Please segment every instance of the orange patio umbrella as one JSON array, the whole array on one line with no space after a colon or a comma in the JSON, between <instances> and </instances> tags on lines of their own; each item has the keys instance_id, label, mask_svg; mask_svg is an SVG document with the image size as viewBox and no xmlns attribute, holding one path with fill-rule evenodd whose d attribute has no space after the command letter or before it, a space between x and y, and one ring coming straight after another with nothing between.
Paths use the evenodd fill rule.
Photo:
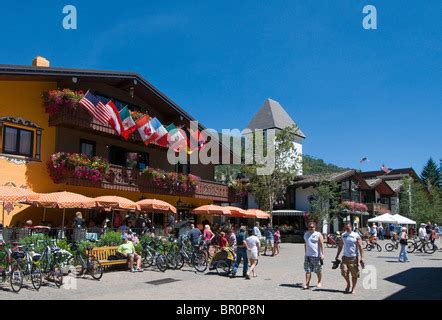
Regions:
<instances>
[{"instance_id":1,"label":"orange patio umbrella","mask_svg":"<svg viewBox=\"0 0 442 320\"><path fill-rule=\"evenodd\" d=\"M149 212L158 213L166 213L171 212L175 214L177 213L177 208L172 205L164 201L159 200L155 199L143 199L145 200L138 201L137 204L140 208L140 210Z\"/></svg>"},{"instance_id":2,"label":"orange patio umbrella","mask_svg":"<svg viewBox=\"0 0 442 320\"><path fill-rule=\"evenodd\" d=\"M237 217L242 218L246 216L246 210L243 209L238 207L230 206L224 206L223 208L229 209L231 213L231 217Z\"/></svg>"},{"instance_id":3,"label":"orange patio umbrella","mask_svg":"<svg viewBox=\"0 0 442 320\"><path fill-rule=\"evenodd\" d=\"M246 214L250 216L250 217L254 217L258 219L268 219L272 216L271 215L261 210L257 209L250 209L246 211Z\"/></svg>"},{"instance_id":4,"label":"orange patio umbrella","mask_svg":"<svg viewBox=\"0 0 442 320\"><path fill-rule=\"evenodd\" d=\"M79 194L68 192L53 192L55 193L41 194L37 200L31 201L35 206L47 208L58 208L63 209L63 213L62 228L64 228L65 213L65 209L77 209L75 208L82 209L91 208L95 207L95 203L94 199Z\"/></svg>"},{"instance_id":5,"label":"orange patio umbrella","mask_svg":"<svg viewBox=\"0 0 442 320\"><path fill-rule=\"evenodd\" d=\"M38 199L39 195L40 194L36 193L29 189L10 186L0 186L0 202L6 203L21 202L30 201Z\"/></svg>"},{"instance_id":6,"label":"orange patio umbrella","mask_svg":"<svg viewBox=\"0 0 442 320\"><path fill-rule=\"evenodd\" d=\"M231 211L225 207L214 205L205 205L194 209L192 212L194 214L204 214L218 216L229 216L231 215Z\"/></svg>"},{"instance_id":7,"label":"orange patio umbrella","mask_svg":"<svg viewBox=\"0 0 442 320\"><path fill-rule=\"evenodd\" d=\"M96 205L96 207L105 208L119 209L128 210L138 210L140 209L138 205L138 204L131 200L127 199L123 197L115 196L100 196L102 197L98 197L94 198Z\"/></svg>"},{"instance_id":8,"label":"orange patio umbrella","mask_svg":"<svg viewBox=\"0 0 442 320\"><path fill-rule=\"evenodd\" d=\"M4 226L4 214L5 208L8 213L13 210L13 203L18 202L26 202L38 199L40 194L34 192L31 190L25 188L21 188L13 186L0 186L0 202L3 203L2 208L3 213L2 214L2 223Z\"/></svg>"}]
</instances>

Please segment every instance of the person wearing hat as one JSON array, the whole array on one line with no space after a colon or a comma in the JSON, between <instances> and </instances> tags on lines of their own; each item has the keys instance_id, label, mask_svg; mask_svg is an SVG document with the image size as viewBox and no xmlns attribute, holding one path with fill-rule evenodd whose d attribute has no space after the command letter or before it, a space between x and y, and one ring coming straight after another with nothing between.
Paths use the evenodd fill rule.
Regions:
<instances>
[{"instance_id":1,"label":"person wearing hat","mask_svg":"<svg viewBox=\"0 0 442 320\"><path fill-rule=\"evenodd\" d=\"M130 271L133 272L142 272L141 265L141 256L137 254L133 242L129 241L129 236L125 233L123 233L122 238L124 242L118 247L117 252L118 252L128 259L128 263ZM137 267L135 270L134 267L134 261L137 265Z\"/></svg>"},{"instance_id":2,"label":"person wearing hat","mask_svg":"<svg viewBox=\"0 0 442 320\"><path fill-rule=\"evenodd\" d=\"M401 230L401 232L399 236L401 249L400 248L399 262L409 262L409 260L407 256L407 239L408 241L407 229L406 227L402 227Z\"/></svg>"},{"instance_id":3,"label":"person wearing hat","mask_svg":"<svg viewBox=\"0 0 442 320\"><path fill-rule=\"evenodd\" d=\"M420 251L422 251L425 247L425 243L427 236L426 229L426 225L425 223L421 223L418 233L418 235L422 245Z\"/></svg>"}]
</instances>

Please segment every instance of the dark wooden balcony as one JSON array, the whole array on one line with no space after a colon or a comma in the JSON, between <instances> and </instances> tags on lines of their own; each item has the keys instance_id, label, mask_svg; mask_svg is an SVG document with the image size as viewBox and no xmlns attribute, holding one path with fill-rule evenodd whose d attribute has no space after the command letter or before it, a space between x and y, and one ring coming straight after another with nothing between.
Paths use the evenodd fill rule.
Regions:
<instances>
[{"instance_id":1,"label":"dark wooden balcony","mask_svg":"<svg viewBox=\"0 0 442 320\"><path fill-rule=\"evenodd\" d=\"M75 110L71 109L64 110L58 113L49 116L49 126L58 126L70 128L88 132L92 131L96 134L101 135L118 137L114 129L113 129L108 125L104 125L98 122L90 116L90 115L86 110L79 107ZM138 143L143 144L143 143L139 135L134 134L129 137L129 141Z\"/></svg>"},{"instance_id":2,"label":"dark wooden balcony","mask_svg":"<svg viewBox=\"0 0 442 320\"><path fill-rule=\"evenodd\" d=\"M218 202L235 202L230 193L227 185L207 180L200 180L194 189L184 190L181 188L172 186L160 187L151 181L145 176L141 174L138 170L111 165L109 173L103 182L93 182L88 180L71 178L66 181L67 184L80 186L101 188L119 191L137 192L144 193L168 195L193 197L203 199L209 199Z\"/></svg>"}]
</instances>

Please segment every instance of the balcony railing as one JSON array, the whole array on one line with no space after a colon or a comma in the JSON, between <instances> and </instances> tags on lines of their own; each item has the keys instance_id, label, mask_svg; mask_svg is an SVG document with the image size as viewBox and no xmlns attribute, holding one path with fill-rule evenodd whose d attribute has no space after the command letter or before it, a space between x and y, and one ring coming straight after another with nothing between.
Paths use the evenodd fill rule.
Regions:
<instances>
[{"instance_id":1,"label":"balcony railing","mask_svg":"<svg viewBox=\"0 0 442 320\"><path fill-rule=\"evenodd\" d=\"M76 129L86 131L92 131L96 134L107 136L114 136L118 137L114 129L113 129L108 125L104 125L100 123L93 119L85 109L78 109L76 110L68 109L61 112L49 116L49 126L58 126ZM129 136L128 141L142 144L143 142L138 134L133 134ZM155 145L151 145L151 146L155 147Z\"/></svg>"},{"instance_id":2,"label":"balcony railing","mask_svg":"<svg viewBox=\"0 0 442 320\"><path fill-rule=\"evenodd\" d=\"M390 211L389 205L380 203L367 203L368 211L371 213L385 213L389 211Z\"/></svg>"},{"instance_id":3,"label":"balcony railing","mask_svg":"<svg viewBox=\"0 0 442 320\"><path fill-rule=\"evenodd\" d=\"M101 188L122 191L156 194L168 195L185 196L204 199L208 199L220 202L234 202L229 195L229 189L227 185L207 180L200 180L194 189L186 190L182 190L181 188L167 187L162 188L155 184L139 171L134 169L111 165L109 172L104 181L100 182L93 182L88 180L72 178L69 179L65 182L72 185Z\"/></svg>"}]
</instances>

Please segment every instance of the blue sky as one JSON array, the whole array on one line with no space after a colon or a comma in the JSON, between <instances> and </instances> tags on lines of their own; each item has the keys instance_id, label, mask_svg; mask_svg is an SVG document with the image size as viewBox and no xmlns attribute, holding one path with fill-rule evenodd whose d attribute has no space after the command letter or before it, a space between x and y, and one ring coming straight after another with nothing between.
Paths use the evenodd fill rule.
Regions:
<instances>
[{"instance_id":1,"label":"blue sky","mask_svg":"<svg viewBox=\"0 0 442 320\"><path fill-rule=\"evenodd\" d=\"M208 127L220 130L224 128L244 128L268 97L278 100L307 135L304 147L306 153L338 165L366 170L378 169L382 164L395 168L413 166L419 173L428 158L442 159L442 5L441 0L388 0L353 0L221 1L99 1L38 1L28 0L24 6L21 2L4 1L0 5L0 32L2 40L0 63L28 65L37 54L42 55L51 60L51 66L132 71L138 72ZM62 28L62 7L68 4L76 5L78 12L78 29L67 31ZM363 6L376 5L378 13L378 31L362 29ZM361 167L358 160L367 155L371 161Z\"/></svg>"}]
</instances>

